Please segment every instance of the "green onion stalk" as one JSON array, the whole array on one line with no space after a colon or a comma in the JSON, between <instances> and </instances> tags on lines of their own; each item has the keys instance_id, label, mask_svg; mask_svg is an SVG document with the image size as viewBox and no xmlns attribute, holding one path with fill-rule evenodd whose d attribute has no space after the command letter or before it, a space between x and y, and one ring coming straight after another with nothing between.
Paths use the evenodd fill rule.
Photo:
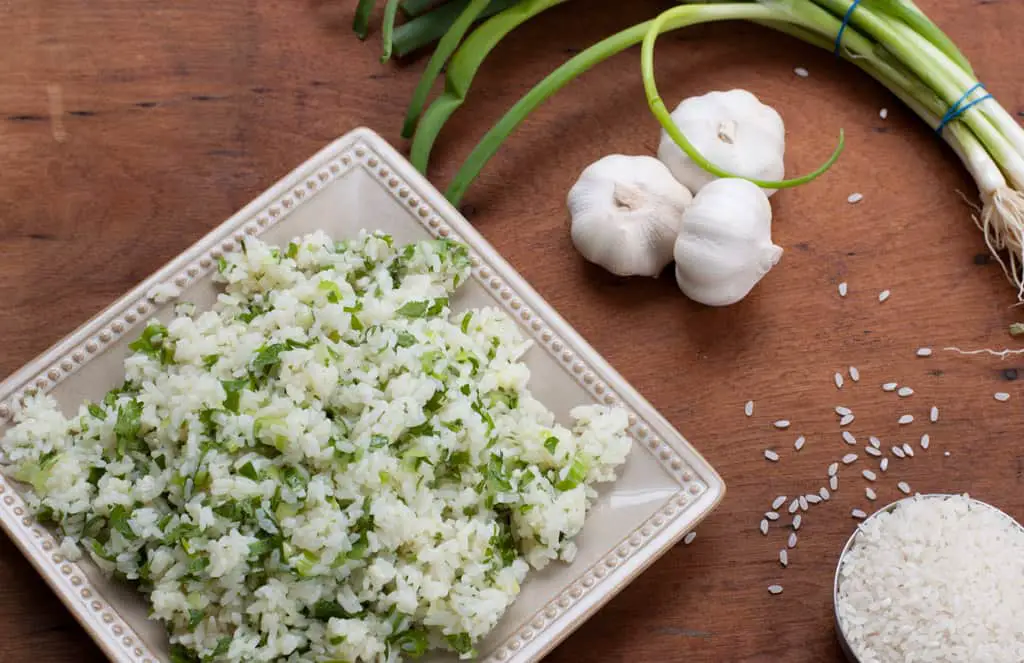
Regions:
<instances>
[{"instance_id":1,"label":"green onion stalk","mask_svg":"<svg viewBox=\"0 0 1024 663\"><path fill-rule=\"evenodd\" d=\"M733 176L704 158L675 126L657 88L654 75L654 45L659 34L692 25L729 20L747 20L790 35L838 54L887 87L941 136L957 154L978 185L982 204L975 219L989 247L1024 302L1024 132L1011 115L980 88L969 63L948 37L909 0L746 0L716 1L686 0L656 17L617 33L578 53L534 86L486 133L461 166L445 193L455 205L504 141L531 112L567 84L601 62L632 46L642 44L641 73L650 110L667 133L694 162L718 177ZM395 53L407 52L409 46L397 43L402 27L429 24L431 31L417 31L416 49L440 39L409 108L403 134L412 137L411 161L424 172L436 137L456 109L464 103L477 71L496 44L522 23L565 0L453 0L428 11L422 11L395 31ZM809 174L782 181L754 181L765 188L784 188L807 183L827 171L843 149L842 131L836 149L824 164ZM441 70L445 69L445 91L424 110L427 97Z\"/></svg>"}]
</instances>

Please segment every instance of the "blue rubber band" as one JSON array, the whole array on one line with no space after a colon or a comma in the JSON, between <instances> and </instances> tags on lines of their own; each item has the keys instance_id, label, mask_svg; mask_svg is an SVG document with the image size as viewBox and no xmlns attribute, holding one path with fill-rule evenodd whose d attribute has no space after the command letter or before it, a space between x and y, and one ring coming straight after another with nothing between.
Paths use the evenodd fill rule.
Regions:
<instances>
[{"instance_id":1,"label":"blue rubber band","mask_svg":"<svg viewBox=\"0 0 1024 663\"><path fill-rule=\"evenodd\" d=\"M841 24L836 36L835 42L834 53L837 57L841 57L841 48L843 35L851 19L853 13L856 8L860 4L861 0L853 0L850 6L844 16Z\"/></svg>"},{"instance_id":2,"label":"blue rubber band","mask_svg":"<svg viewBox=\"0 0 1024 663\"><path fill-rule=\"evenodd\" d=\"M941 119L939 124L935 130L937 134L941 134L946 125L959 117L968 110L974 106L988 99L992 98L992 94L986 93L985 95L966 104L963 103L976 91L980 89L985 90L985 85L979 82L967 90L947 111Z\"/></svg>"}]
</instances>

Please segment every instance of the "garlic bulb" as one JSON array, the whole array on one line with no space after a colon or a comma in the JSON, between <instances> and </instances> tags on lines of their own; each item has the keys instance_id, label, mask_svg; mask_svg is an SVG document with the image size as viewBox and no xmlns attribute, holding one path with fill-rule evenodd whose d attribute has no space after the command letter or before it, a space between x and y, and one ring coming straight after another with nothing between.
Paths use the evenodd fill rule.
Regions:
<instances>
[{"instance_id":1,"label":"garlic bulb","mask_svg":"<svg viewBox=\"0 0 1024 663\"><path fill-rule=\"evenodd\" d=\"M725 178L713 181L702 188L684 214L679 234L674 247L676 280L682 292L695 301L711 306L725 306L740 301L780 259L783 249L771 242L771 208L766 195L759 187L744 179Z\"/></svg>"},{"instance_id":2,"label":"garlic bulb","mask_svg":"<svg viewBox=\"0 0 1024 663\"><path fill-rule=\"evenodd\" d=\"M717 91L686 99L671 113L672 120L702 156L715 165L739 177L767 180L781 180L784 175L785 130L781 117L775 110L759 101L756 96L745 90L735 89L724 92ZM658 150L658 158L667 165L675 177L695 195L707 184L718 178L693 162L663 129ZM766 189L765 193L769 196L776 191Z\"/></svg>"},{"instance_id":3,"label":"garlic bulb","mask_svg":"<svg viewBox=\"0 0 1024 663\"><path fill-rule=\"evenodd\" d=\"M604 157L586 168L568 193L567 202L571 218L571 236L574 245L584 258L619 276L657 276L672 259L673 247L684 210L692 199L690 192L674 178L666 166L653 157L614 154Z\"/></svg>"}]
</instances>

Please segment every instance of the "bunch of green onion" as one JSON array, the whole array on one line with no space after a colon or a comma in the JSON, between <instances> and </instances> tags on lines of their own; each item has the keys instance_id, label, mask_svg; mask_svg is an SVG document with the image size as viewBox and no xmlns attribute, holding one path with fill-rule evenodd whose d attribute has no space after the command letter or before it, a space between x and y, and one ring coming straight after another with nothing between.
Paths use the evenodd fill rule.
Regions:
<instances>
[{"instance_id":1,"label":"bunch of green onion","mask_svg":"<svg viewBox=\"0 0 1024 663\"><path fill-rule=\"evenodd\" d=\"M1024 132L1012 116L979 85L968 61L947 36L910 0L743 0L700 2L686 0L656 17L617 33L575 55L532 88L487 132L461 166L445 193L454 205L511 132L542 102L596 64L634 45L642 44L642 74L649 107L660 124L695 162L719 177L732 175L705 160L672 122L655 86L653 59L655 41L658 34L701 23L744 19L775 29L840 55L883 84L934 129L953 148L978 185L982 204L975 219L987 244L1024 302ZM437 42L411 101L402 134L411 139L410 160L424 173L436 138L451 115L464 102L479 67L498 42L523 22L566 0L387 0L382 35L386 60L392 52L403 55ZM808 175L779 182L753 181L762 186L781 189L802 184L824 173L844 147L840 133L839 145L826 163ZM360 0L356 13L355 30L364 37L374 0ZM430 89L444 70L445 90L427 106ZM394 27L399 7L409 17L399 28Z\"/></svg>"}]
</instances>

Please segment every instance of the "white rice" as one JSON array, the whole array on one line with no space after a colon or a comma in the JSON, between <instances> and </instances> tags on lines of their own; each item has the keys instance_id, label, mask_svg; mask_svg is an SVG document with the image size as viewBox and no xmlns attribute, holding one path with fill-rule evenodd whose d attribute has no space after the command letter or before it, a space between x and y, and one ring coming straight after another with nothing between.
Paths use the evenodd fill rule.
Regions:
<instances>
[{"instance_id":1,"label":"white rice","mask_svg":"<svg viewBox=\"0 0 1024 663\"><path fill-rule=\"evenodd\" d=\"M783 419L775 421L773 425L778 429L782 430L787 429L790 425L790 421Z\"/></svg>"},{"instance_id":2,"label":"white rice","mask_svg":"<svg viewBox=\"0 0 1024 663\"><path fill-rule=\"evenodd\" d=\"M832 476L829 480L829 488L834 492L838 490L838 476Z\"/></svg>"},{"instance_id":3,"label":"white rice","mask_svg":"<svg viewBox=\"0 0 1024 663\"><path fill-rule=\"evenodd\" d=\"M788 551L785 549L781 549L779 552L779 561L782 567L788 567Z\"/></svg>"},{"instance_id":4,"label":"white rice","mask_svg":"<svg viewBox=\"0 0 1024 663\"><path fill-rule=\"evenodd\" d=\"M936 406L932 406L930 410L929 418L931 423L937 423L939 416L939 410Z\"/></svg>"},{"instance_id":5,"label":"white rice","mask_svg":"<svg viewBox=\"0 0 1024 663\"><path fill-rule=\"evenodd\" d=\"M872 470L866 469L862 471L862 475L866 480L871 481L875 481L877 478L877 476Z\"/></svg>"},{"instance_id":6,"label":"white rice","mask_svg":"<svg viewBox=\"0 0 1024 663\"><path fill-rule=\"evenodd\" d=\"M854 435L848 431L842 431L842 440L849 445L857 445L857 441Z\"/></svg>"},{"instance_id":7,"label":"white rice","mask_svg":"<svg viewBox=\"0 0 1024 663\"><path fill-rule=\"evenodd\" d=\"M766 519L770 521L776 521L780 519L780 514L776 511L769 511L764 514Z\"/></svg>"},{"instance_id":8,"label":"white rice","mask_svg":"<svg viewBox=\"0 0 1024 663\"><path fill-rule=\"evenodd\" d=\"M895 382L889 382L882 385L882 389L887 392L891 392L896 390L899 384Z\"/></svg>"},{"instance_id":9,"label":"white rice","mask_svg":"<svg viewBox=\"0 0 1024 663\"><path fill-rule=\"evenodd\" d=\"M781 594L783 592L783 588L781 585L773 584L768 587L769 593L775 595Z\"/></svg>"},{"instance_id":10,"label":"white rice","mask_svg":"<svg viewBox=\"0 0 1024 663\"><path fill-rule=\"evenodd\" d=\"M788 499L786 495L779 495L773 501L771 506L773 510L779 509L786 501Z\"/></svg>"},{"instance_id":11,"label":"white rice","mask_svg":"<svg viewBox=\"0 0 1024 663\"><path fill-rule=\"evenodd\" d=\"M923 434L920 439L920 445L922 449L927 450L930 445L930 436L927 434Z\"/></svg>"},{"instance_id":12,"label":"white rice","mask_svg":"<svg viewBox=\"0 0 1024 663\"><path fill-rule=\"evenodd\" d=\"M898 396L903 397L908 397L914 394L914 390L909 387L901 387L897 392Z\"/></svg>"},{"instance_id":13,"label":"white rice","mask_svg":"<svg viewBox=\"0 0 1024 663\"><path fill-rule=\"evenodd\" d=\"M873 501L877 499L877 495L875 491L870 487L865 487L865 495L867 499Z\"/></svg>"},{"instance_id":14,"label":"white rice","mask_svg":"<svg viewBox=\"0 0 1024 663\"><path fill-rule=\"evenodd\" d=\"M787 547L791 549L796 547L798 540L798 536L795 531L789 534L787 542Z\"/></svg>"},{"instance_id":15,"label":"white rice","mask_svg":"<svg viewBox=\"0 0 1024 663\"><path fill-rule=\"evenodd\" d=\"M858 456L855 454L851 453L843 456L842 458L842 462L848 465L853 463L857 460Z\"/></svg>"},{"instance_id":16,"label":"white rice","mask_svg":"<svg viewBox=\"0 0 1024 663\"><path fill-rule=\"evenodd\" d=\"M859 382L860 376L859 369L853 365L848 368L848 373L851 379L855 382Z\"/></svg>"},{"instance_id":17,"label":"white rice","mask_svg":"<svg viewBox=\"0 0 1024 663\"><path fill-rule=\"evenodd\" d=\"M870 455L875 457L879 457L883 454L880 450L872 446L868 446L864 448L864 452Z\"/></svg>"},{"instance_id":18,"label":"white rice","mask_svg":"<svg viewBox=\"0 0 1024 663\"><path fill-rule=\"evenodd\" d=\"M819 496L822 501L828 501L830 498L830 491L824 486L819 489Z\"/></svg>"},{"instance_id":19,"label":"white rice","mask_svg":"<svg viewBox=\"0 0 1024 663\"><path fill-rule=\"evenodd\" d=\"M914 452L913 447L908 443L903 443L902 448L907 457L914 457Z\"/></svg>"},{"instance_id":20,"label":"white rice","mask_svg":"<svg viewBox=\"0 0 1024 663\"><path fill-rule=\"evenodd\" d=\"M958 496L946 499L914 498L902 501L889 513L881 513L861 526L839 572L837 616L853 653L862 661L893 662L962 663L968 661L991 663L1019 663L1024 657L1024 531L997 511Z\"/></svg>"},{"instance_id":21,"label":"white rice","mask_svg":"<svg viewBox=\"0 0 1024 663\"><path fill-rule=\"evenodd\" d=\"M780 457L779 457L778 453L770 449L765 449L764 452L764 457L768 460L772 462L778 462Z\"/></svg>"},{"instance_id":22,"label":"white rice","mask_svg":"<svg viewBox=\"0 0 1024 663\"><path fill-rule=\"evenodd\" d=\"M876 449L880 449L881 445L880 439L875 436L869 436L869 441L870 445Z\"/></svg>"},{"instance_id":23,"label":"white rice","mask_svg":"<svg viewBox=\"0 0 1024 663\"><path fill-rule=\"evenodd\" d=\"M898 446L894 446L890 449L893 455L899 458L905 458L906 455L902 447Z\"/></svg>"},{"instance_id":24,"label":"white rice","mask_svg":"<svg viewBox=\"0 0 1024 663\"><path fill-rule=\"evenodd\" d=\"M879 465L879 468L881 472L886 472L888 468L889 463L889 459L887 458L882 458Z\"/></svg>"},{"instance_id":25,"label":"white rice","mask_svg":"<svg viewBox=\"0 0 1024 663\"><path fill-rule=\"evenodd\" d=\"M930 357L933 353L932 349L927 347L922 347L917 349L916 356L924 358L925 357Z\"/></svg>"},{"instance_id":26,"label":"white rice","mask_svg":"<svg viewBox=\"0 0 1024 663\"><path fill-rule=\"evenodd\" d=\"M799 530L802 522L802 515L798 514L793 517L791 525L794 530Z\"/></svg>"},{"instance_id":27,"label":"white rice","mask_svg":"<svg viewBox=\"0 0 1024 663\"><path fill-rule=\"evenodd\" d=\"M852 414L852 410L844 406L836 406L834 409L837 415L841 416L845 416L851 414Z\"/></svg>"},{"instance_id":28,"label":"white rice","mask_svg":"<svg viewBox=\"0 0 1024 663\"><path fill-rule=\"evenodd\" d=\"M748 400L744 406L744 410L745 416L750 417L754 414L754 403L752 400Z\"/></svg>"},{"instance_id":29,"label":"white rice","mask_svg":"<svg viewBox=\"0 0 1024 663\"><path fill-rule=\"evenodd\" d=\"M253 238L222 260L218 280L226 285L211 312L180 303L167 327L152 323L125 361L126 383L98 404L83 404L67 419L50 396L31 397L0 443L10 475L33 486L27 501L39 516L54 521L65 540L79 544L104 571L138 582L150 601L151 616L167 625L178 658L226 661L395 661L433 649L456 650L465 659L516 598L529 569L574 559L576 537L597 494L591 484L612 480L631 449L626 411L590 405L572 409L573 425L565 428L526 388L530 373L521 359L529 345L514 321L495 307L452 314L448 298L470 274L466 248L445 240L395 247L386 235L365 233L337 244L324 234L314 232L279 250Z\"/></svg>"},{"instance_id":30,"label":"white rice","mask_svg":"<svg viewBox=\"0 0 1024 663\"><path fill-rule=\"evenodd\" d=\"M804 446L806 441L804 436L799 436L794 443L794 449L799 452Z\"/></svg>"},{"instance_id":31,"label":"white rice","mask_svg":"<svg viewBox=\"0 0 1024 663\"><path fill-rule=\"evenodd\" d=\"M909 414L904 414L899 417L898 422L899 425L906 425L912 423L914 419L913 415Z\"/></svg>"},{"instance_id":32,"label":"white rice","mask_svg":"<svg viewBox=\"0 0 1024 663\"><path fill-rule=\"evenodd\" d=\"M768 534L769 526L769 521L766 519L761 519L759 527L761 533L766 536Z\"/></svg>"},{"instance_id":33,"label":"white rice","mask_svg":"<svg viewBox=\"0 0 1024 663\"><path fill-rule=\"evenodd\" d=\"M855 420L855 414L848 414L843 416L842 416L839 422L840 427L847 426Z\"/></svg>"},{"instance_id":34,"label":"white rice","mask_svg":"<svg viewBox=\"0 0 1024 663\"><path fill-rule=\"evenodd\" d=\"M837 389L842 389L844 384L844 380L843 375L839 372L834 372L834 383Z\"/></svg>"},{"instance_id":35,"label":"white rice","mask_svg":"<svg viewBox=\"0 0 1024 663\"><path fill-rule=\"evenodd\" d=\"M806 78L809 76L809 72L806 68L802 67L798 67L794 68L795 75L802 78Z\"/></svg>"},{"instance_id":36,"label":"white rice","mask_svg":"<svg viewBox=\"0 0 1024 663\"><path fill-rule=\"evenodd\" d=\"M840 465L836 462L834 462L829 465L827 473L829 477L834 477L838 471Z\"/></svg>"},{"instance_id":37,"label":"white rice","mask_svg":"<svg viewBox=\"0 0 1024 663\"><path fill-rule=\"evenodd\" d=\"M838 292L840 297L847 297L848 287L847 282L843 282L839 283L838 288Z\"/></svg>"},{"instance_id":38,"label":"white rice","mask_svg":"<svg viewBox=\"0 0 1024 663\"><path fill-rule=\"evenodd\" d=\"M994 399L1001 402L1007 402L1010 398L1010 394L1006 392L996 392L994 395Z\"/></svg>"},{"instance_id":39,"label":"white rice","mask_svg":"<svg viewBox=\"0 0 1024 663\"><path fill-rule=\"evenodd\" d=\"M878 296L878 300L880 303L885 302L889 298L891 294L890 290L882 290Z\"/></svg>"},{"instance_id":40,"label":"white rice","mask_svg":"<svg viewBox=\"0 0 1024 663\"><path fill-rule=\"evenodd\" d=\"M855 204L863 200L863 194L856 192L849 195L847 199L848 203Z\"/></svg>"},{"instance_id":41,"label":"white rice","mask_svg":"<svg viewBox=\"0 0 1024 663\"><path fill-rule=\"evenodd\" d=\"M909 495L912 492L909 484L903 481L897 482L897 488L902 492Z\"/></svg>"},{"instance_id":42,"label":"white rice","mask_svg":"<svg viewBox=\"0 0 1024 663\"><path fill-rule=\"evenodd\" d=\"M690 545L694 541L697 536L697 534L694 530L685 535L683 541L684 545Z\"/></svg>"}]
</instances>

